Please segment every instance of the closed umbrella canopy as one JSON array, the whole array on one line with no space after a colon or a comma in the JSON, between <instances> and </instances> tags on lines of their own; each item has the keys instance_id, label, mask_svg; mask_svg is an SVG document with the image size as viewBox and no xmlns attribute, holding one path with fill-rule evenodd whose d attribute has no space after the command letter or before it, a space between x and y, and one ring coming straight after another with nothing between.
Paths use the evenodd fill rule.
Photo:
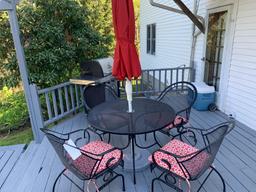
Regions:
<instances>
[{"instance_id":1,"label":"closed umbrella canopy","mask_svg":"<svg viewBox=\"0 0 256 192\"><path fill-rule=\"evenodd\" d=\"M134 13L133 0L112 0L112 4L113 22L115 32L116 40L116 44L112 74L115 78L119 80L123 80L126 78L130 80L133 78L138 78L141 74L141 68L136 48L135 43L135 18Z\"/></svg>"}]
</instances>

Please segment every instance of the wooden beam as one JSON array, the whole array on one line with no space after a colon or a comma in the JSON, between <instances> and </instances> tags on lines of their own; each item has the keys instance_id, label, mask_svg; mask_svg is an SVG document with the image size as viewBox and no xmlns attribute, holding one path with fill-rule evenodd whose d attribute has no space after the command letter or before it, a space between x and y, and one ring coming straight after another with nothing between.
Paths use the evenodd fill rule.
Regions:
<instances>
[{"instance_id":1,"label":"wooden beam","mask_svg":"<svg viewBox=\"0 0 256 192\"><path fill-rule=\"evenodd\" d=\"M202 25L202 23L190 10L181 0L173 0L179 7L191 20L200 30L203 33L205 33L205 27L203 23Z\"/></svg>"},{"instance_id":2,"label":"wooden beam","mask_svg":"<svg viewBox=\"0 0 256 192\"><path fill-rule=\"evenodd\" d=\"M11 31L15 48L20 73L24 90L26 100L28 107L29 114L35 141L38 143L42 141L42 133L39 129L43 127L38 127L38 119L41 117L37 117L38 114L34 107L36 106L33 102L33 96L28 76L28 72L23 48L21 42L20 35L20 31L16 12L16 8L14 5L13 9L9 10L8 11L10 25L11 27Z\"/></svg>"}]
</instances>

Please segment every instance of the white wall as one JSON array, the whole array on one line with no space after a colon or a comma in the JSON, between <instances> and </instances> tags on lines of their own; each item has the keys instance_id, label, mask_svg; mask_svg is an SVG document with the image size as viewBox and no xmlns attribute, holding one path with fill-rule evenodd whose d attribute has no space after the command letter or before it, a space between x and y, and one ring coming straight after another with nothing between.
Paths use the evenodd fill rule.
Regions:
<instances>
[{"instance_id":1,"label":"white wall","mask_svg":"<svg viewBox=\"0 0 256 192\"><path fill-rule=\"evenodd\" d=\"M238 120L256 130L256 43L256 0L201 0L198 14L205 17L208 9L219 7L231 4L233 5L233 12L230 23L234 26L233 37L229 36L229 45L231 46L226 56L230 54L230 59L226 60L227 69L224 74L227 76L226 83L227 87L222 91L225 95L224 104L222 110L228 114L233 113ZM156 8L152 7L147 0L141 0L141 62L143 68L157 68L174 67L183 64L189 65L191 41L191 21L184 16ZM196 70L196 80L199 81L203 79L203 70L204 64L201 60L204 54L205 35L201 34L198 38L196 46L195 56ZM146 24L156 23L157 27L156 48L156 56L151 56L146 53ZM192 10L193 4L191 0L183 0ZM171 2L168 0L158 0L162 2Z\"/></svg>"},{"instance_id":2,"label":"white wall","mask_svg":"<svg viewBox=\"0 0 256 192\"><path fill-rule=\"evenodd\" d=\"M140 18L141 24L140 36L141 46L140 55L142 67L144 69L163 68L167 68L176 67L184 64L188 66L190 57L192 30L192 24L186 16L171 12L158 8L151 6L148 0L141 0L141 14ZM146 53L146 25L156 23L156 55L150 55ZM157 2L163 3L178 8L169 0L158 0ZM189 7L193 8L193 1L189 0L185 0L184 3Z\"/></svg>"}]
</instances>

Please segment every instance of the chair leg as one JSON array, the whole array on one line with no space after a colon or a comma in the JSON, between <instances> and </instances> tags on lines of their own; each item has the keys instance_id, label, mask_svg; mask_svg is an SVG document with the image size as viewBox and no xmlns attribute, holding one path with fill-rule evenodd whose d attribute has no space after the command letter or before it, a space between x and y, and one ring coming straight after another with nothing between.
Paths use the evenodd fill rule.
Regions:
<instances>
[{"instance_id":1,"label":"chair leg","mask_svg":"<svg viewBox=\"0 0 256 192\"><path fill-rule=\"evenodd\" d=\"M124 176L121 174L119 174L112 170L111 172L115 174L115 176L114 176L108 180L106 181L105 182L103 185L98 188L99 190L100 191L108 185L117 178L120 177L121 177L122 181L122 190L125 191L125 185Z\"/></svg>"},{"instance_id":2,"label":"chair leg","mask_svg":"<svg viewBox=\"0 0 256 192\"><path fill-rule=\"evenodd\" d=\"M217 173L221 180L223 185L223 192L226 192L226 186L225 181L220 173L212 166L210 167Z\"/></svg>"},{"instance_id":3,"label":"chair leg","mask_svg":"<svg viewBox=\"0 0 256 192\"><path fill-rule=\"evenodd\" d=\"M54 183L52 191L55 192L55 189L57 182L62 175L66 170L66 168L62 171L61 172L56 179Z\"/></svg>"},{"instance_id":4,"label":"chair leg","mask_svg":"<svg viewBox=\"0 0 256 192\"><path fill-rule=\"evenodd\" d=\"M156 178L152 180L151 188L151 192L154 192L154 183L159 179L157 178Z\"/></svg>"},{"instance_id":5,"label":"chair leg","mask_svg":"<svg viewBox=\"0 0 256 192\"><path fill-rule=\"evenodd\" d=\"M156 181L159 181L163 183L173 189L177 191L178 192L183 192L183 190L172 184L167 183L167 182L161 179L162 173L161 176L158 177L153 179L151 185L151 192L154 192L154 186Z\"/></svg>"},{"instance_id":6,"label":"chair leg","mask_svg":"<svg viewBox=\"0 0 256 192\"><path fill-rule=\"evenodd\" d=\"M125 191L126 191L125 185L125 181L124 176L120 174L119 176L121 177L122 181L122 190Z\"/></svg>"},{"instance_id":7,"label":"chair leg","mask_svg":"<svg viewBox=\"0 0 256 192\"><path fill-rule=\"evenodd\" d=\"M206 177L202 183L197 191L198 192L199 192L205 183L208 179L212 172L215 171L217 173L221 180L223 185L223 192L226 192L226 187L225 182L223 178L219 172L212 166L210 166L211 170Z\"/></svg>"}]
</instances>

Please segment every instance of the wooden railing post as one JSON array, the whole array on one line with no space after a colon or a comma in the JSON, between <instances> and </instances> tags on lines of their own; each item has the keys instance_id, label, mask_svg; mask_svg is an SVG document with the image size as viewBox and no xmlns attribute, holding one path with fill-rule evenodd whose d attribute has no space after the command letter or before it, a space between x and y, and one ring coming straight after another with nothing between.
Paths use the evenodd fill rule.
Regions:
<instances>
[{"instance_id":1,"label":"wooden railing post","mask_svg":"<svg viewBox=\"0 0 256 192\"><path fill-rule=\"evenodd\" d=\"M35 143L39 143L41 142L43 138L43 134L40 129L44 127L44 124L42 115L41 106L37 89L37 86L35 84L31 84L30 87L31 96L34 110L34 113L32 117L33 118L32 121L34 122L32 126L32 129L35 141L37 142Z\"/></svg>"}]
</instances>

